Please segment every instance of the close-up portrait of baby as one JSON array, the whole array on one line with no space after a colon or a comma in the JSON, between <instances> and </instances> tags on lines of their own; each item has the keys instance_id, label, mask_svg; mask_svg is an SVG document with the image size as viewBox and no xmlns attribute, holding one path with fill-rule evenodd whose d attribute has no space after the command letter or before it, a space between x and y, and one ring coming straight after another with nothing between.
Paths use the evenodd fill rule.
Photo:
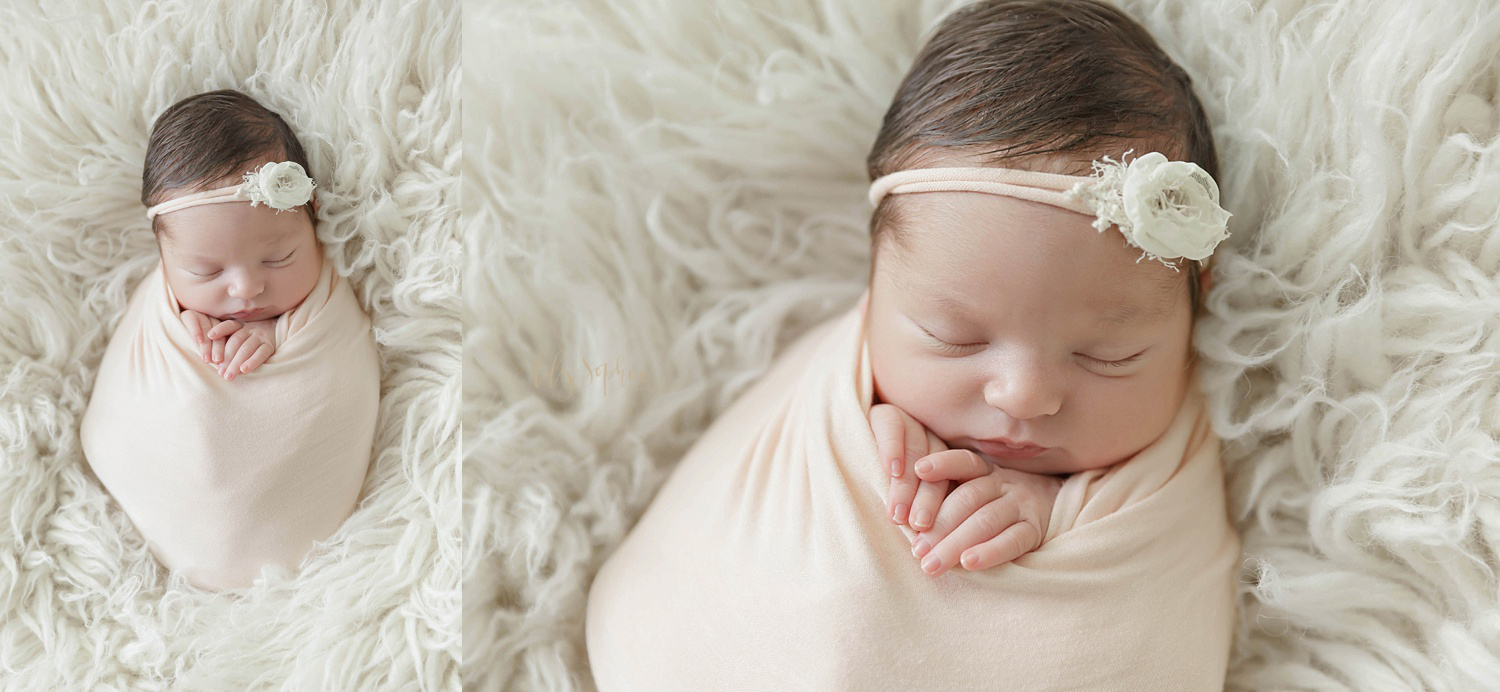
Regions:
<instances>
[{"instance_id":1,"label":"close-up portrait of baby","mask_svg":"<svg viewBox=\"0 0 1500 692\"><path fill-rule=\"evenodd\" d=\"M884 681L937 682L940 689L1087 687L1107 680L1123 689L1209 689L1222 685L1233 628L1239 541L1225 509L1223 476L1192 366L1191 329L1206 262L1229 231L1213 173L1218 167L1208 122L1187 78L1140 25L1107 4L1084 2L980 2L954 12L936 29L898 90L869 156L872 268L869 289L852 311L793 349L737 406L779 412L764 423L733 408L687 456L592 586L588 625L590 664L602 689L682 688L684 678L657 656L679 656L663 642L753 645L801 614L801 627L783 634L777 657L814 672L827 646L861 663L815 673L818 687L874 688ZM683 627L688 614L726 601L765 604L741 627ZM860 645L840 651L849 623L834 615L858 604L862 618L921 637L887 639L871 631ZM1089 669L1063 674L1080 650L1062 644L1082 632L1120 646L1090 653ZM961 643L976 638L1009 643L988 657L970 658ZM736 555L701 566L694 535ZM825 594L814 610L790 597L793 586ZM780 537L775 541L730 538L747 525ZM765 511L816 497L816 512ZM942 673L910 670L904 655L933 663ZM955 567L967 572L962 590L940 577ZM1161 627L1148 638L1137 624L1150 619ZM748 674L727 671L715 689ZM906 557L905 570L877 569Z\"/></svg>"},{"instance_id":2,"label":"close-up portrait of baby","mask_svg":"<svg viewBox=\"0 0 1500 692\"><path fill-rule=\"evenodd\" d=\"M1020 0L663 2L631 5L586 1L478 14L466 22L478 36L504 26L512 40L465 50L470 64L509 65L466 84L476 143L465 159L465 215L507 232L470 236L466 274L464 679L476 689L629 690L1055 690L1484 689L1500 674L1494 636L1497 427L1496 206L1500 9L1476 0L1436 7L1347 1Z\"/></svg>"}]
</instances>

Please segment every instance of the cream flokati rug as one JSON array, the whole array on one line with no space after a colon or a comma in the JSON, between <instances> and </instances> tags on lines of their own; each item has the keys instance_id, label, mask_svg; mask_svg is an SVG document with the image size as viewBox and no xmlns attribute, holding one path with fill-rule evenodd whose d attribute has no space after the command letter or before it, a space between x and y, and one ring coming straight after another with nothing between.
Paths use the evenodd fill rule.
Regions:
<instances>
[{"instance_id":1,"label":"cream flokati rug","mask_svg":"<svg viewBox=\"0 0 1500 692\"><path fill-rule=\"evenodd\" d=\"M34 0L0 7L0 277L0 690L150 689L450 690L459 688L459 375L460 365L458 193L459 127L458 7L444 2L57 2ZM298 575L261 583L237 599L203 594L159 575L138 534L90 474L79 449L78 428L108 338L130 291L158 259L138 197L149 123L168 105L193 93L227 87L242 89L285 116L308 150L323 206L318 234L373 321L383 374L374 459L361 506Z\"/></svg>"},{"instance_id":2,"label":"cream flokati rug","mask_svg":"<svg viewBox=\"0 0 1500 692\"><path fill-rule=\"evenodd\" d=\"M465 37L466 89L466 441L465 676L475 689L592 689L582 638L589 582L697 434L800 332L852 304L867 274L864 156L889 99L928 29L954 2L766 0L569 3L467 13ZM1221 250L1211 313L1197 331L1216 429L1225 438L1232 511L1245 540L1239 630L1228 680L1230 689L1473 690L1500 681L1500 279L1500 147L1495 100L1500 83L1500 9L1487 2L1140 1L1125 4L1192 73L1216 129L1234 235ZM607 361L649 376L635 381L586 379L583 368ZM581 384L570 391L553 373L572 373Z\"/></svg>"}]
</instances>

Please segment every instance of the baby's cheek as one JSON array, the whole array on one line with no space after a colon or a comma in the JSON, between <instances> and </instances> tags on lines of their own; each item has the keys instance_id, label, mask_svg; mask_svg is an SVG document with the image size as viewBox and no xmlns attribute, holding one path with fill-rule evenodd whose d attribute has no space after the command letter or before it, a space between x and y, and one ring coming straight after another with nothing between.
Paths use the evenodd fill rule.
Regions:
<instances>
[{"instance_id":1,"label":"baby's cheek","mask_svg":"<svg viewBox=\"0 0 1500 692\"><path fill-rule=\"evenodd\" d=\"M1098 447L1093 453L1084 456L1098 459L1100 463L1087 465L1092 468L1107 462L1111 463L1134 454L1159 438L1171 424L1181 404L1186 378L1180 368L1174 371L1158 372L1135 381L1132 387L1122 388L1094 402L1093 410L1085 413L1084 417L1096 434L1082 436L1085 445Z\"/></svg>"},{"instance_id":2,"label":"baby's cheek","mask_svg":"<svg viewBox=\"0 0 1500 692\"><path fill-rule=\"evenodd\" d=\"M283 296L282 300L278 301L284 308L289 310L301 304L316 286L320 273L321 266L311 261L298 266L294 272L289 272L278 278L278 290Z\"/></svg>"},{"instance_id":3,"label":"baby's cheek","mask_svg":"<svg viewBox=\"0 0 1500 692\"><path fill-rule=\"evenodd\" d=\"M899 345L883 344L873 338L870 343L872 374L878 399L902 409L941 437L946 431L940 428L962 419L959 415L965 397L959 385L963 380L950 373L944 373L930 360L904 350Z\"/></svg>"},{"instance_id":4,"label":"baby's cheek","mask_svg":"<svg viewBox=\"0 0 1500 692\"><path fill-rule=\"evenodd\" d=\"M169 276L167 282L175 297L181 310L191 310L211 316L216 316L221 309L220 305L213 300L204 286L188 284Z\"/></svg>"}]
</instances>

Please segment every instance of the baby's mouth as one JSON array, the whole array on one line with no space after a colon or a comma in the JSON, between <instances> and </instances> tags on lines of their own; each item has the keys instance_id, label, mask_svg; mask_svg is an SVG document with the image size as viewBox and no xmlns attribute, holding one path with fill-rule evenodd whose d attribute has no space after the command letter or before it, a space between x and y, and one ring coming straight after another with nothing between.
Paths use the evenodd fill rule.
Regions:
<instances>
[{"instance_id":1,"label":"baby's mouth","mask_svg":"<svg viewBox=\"0 0 1500 692\"><path fill-rule=\"evenodd\" d=\"M238 320L250 320L266 312L268 308L262 307L231 313L226 317Z\"/></svg>"},{"instance_id":2,"label":"baby's mouth","mask_svg":"<svg viewBox=\"0 0 1500 692\"><path fill-rule=\"evenodd\" d=\"M1009 460L1024 460L1033 458L1046 452L1049 448L1027 443L1023 444L1013 444L1008 441L998 440L974 440L973 445L981 452L996 459Z\"/></svg>"}]
</instances>

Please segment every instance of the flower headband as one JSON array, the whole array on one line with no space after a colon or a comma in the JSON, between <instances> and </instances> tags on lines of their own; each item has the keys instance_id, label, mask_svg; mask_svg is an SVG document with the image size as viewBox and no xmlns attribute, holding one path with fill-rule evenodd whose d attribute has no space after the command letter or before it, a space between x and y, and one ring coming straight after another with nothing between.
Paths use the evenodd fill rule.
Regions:
<instances>
[{"instance_id":1,"label":"flower headband","mask_svg":"<svg viewBox=\"0 0 1500 692\"><path fill-rule=\"evenodd\" d=\"M310 201L315 184L300 164L290 161L266 163L258 169L245 173L241 184L219 188L175 198L148 208L146 213L149 220L163 214L196 206L249 200L252 206L263 203L279 211L294 209Z\"/></svg>"},{"instance_id":2,"label":"flower headband","mask_svg":"<svg viewBox=\"0 0 1500 692\"><path fill-rule=\"evenodd\" d=\"M1219 188L1212 177L1194 162L1170 161L1161 153L1151 152L1126 163L1129 151L1118 162L1106 156L1093 162L1093 176L1073 176L993 167L911 169L885 175L873 182L868 195L873 206L887 195L942 191L970 191L1006 196L1045 204L1096 217L1092 225L1099 233L1116 225L1129 244L1143 251L1143 256L1175 268L1168 260L1182 258L1200 261L1210 256L1219 242L1228 237L1227 222L1231 215L1219 205Z\"/></svg>"}]
</instances>

